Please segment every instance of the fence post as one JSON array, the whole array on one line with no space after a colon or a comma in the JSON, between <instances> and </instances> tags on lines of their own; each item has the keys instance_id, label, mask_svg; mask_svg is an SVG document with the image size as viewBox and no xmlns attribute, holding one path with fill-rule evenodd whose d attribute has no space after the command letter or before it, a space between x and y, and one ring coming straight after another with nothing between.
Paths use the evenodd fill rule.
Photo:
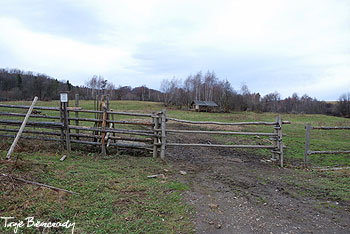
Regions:
<instances>
[{"instance_id":1,"label":"fence post","mask_svg":"<svg viewBox=\"0 0 350 234\"><path fill-rule=\"evenodd\" d=\"M280 166L283 167L284 163L283 145L282 138L282 119L280 115L278 118L278 123L279 127L278 132L278 140L280 161Z\"/></svg>"},{"instance_id":2,"label":"fence post","mask_svg":"<svg viewBox=\"0 0 350 234\"><path fill-rule=\"evenodd\" d=\"M79 107L79 94L75 94L75 107ZM78 121L79 116L79 112L76 111L75 113L75 117L77 118L76 122L75 120L76 126L79 126L79 119ZM79 134L79 130L76 130L76 133ZM78 140L79 140L79 137L75 138Z\"/></svg>"},{"instance_id":3,"label":"fence post","mask_svg":"<svg viewBox=\"0 0 350 234\"><path fill-rule=\"evenodd\" d=\"M108 93L106 96L107 107L107 111L111 110L110 109L110 96Z\"/></svg>"},{"instance_id":4,"label":"fence post","mask_svg":"<svg viewBox=\"0 0 350 234\"><path fill-rule=\"evenodd\" d=\"M162 110L161 127L161 152L160 156L163 161L165 159L166 151L166 109L164 109Z\"/></svg>"},{"instance_id":5,"label":"fence post","mask_svg":"<svg viewBox=\"0 0 350 234\"><path fill-rule=\"evenodd\" d=\"M305 147L304 164L304 165L306 168L309 167L309 159L310 143L310 134L311 126L309 122L306 126L306 132Z\"/></svg>"},{"instance_id":6,"label":"fence post","mask_svg":"<svg viewBox=\"0 0 350 234\"><path fill-rule=\"evenodd\" d=\"M64 120L65 135L66 141L66 149L69 154L71 151L70 135L69 124L68 106L68 102L64 102L63 104Z\"/></svg>"},{"instance_id":7,"label":"fence post","mask_svg":"<svg viewBox=\"0 0 350 234\"><path fill-rule=\"evenodd\" d=\"M152 112L152 124L154 125L153 127L154 131L154 135L156 135L152 138L154 138L153 143L153 157L156 158L157 156L157 146L156 144L158 143L157 136L157 131L156 131L158 127L158 123L157 116L156 117L155 112Z\"/></svg>"},{"instance_id":8,"label":"fence post","mask_svg":"<svg viewBox=\"0 0 350 234\"><path fill-rule=\"evenodd\" d=\"M64 136L65 136L64 133L65 126L64 119L64 109L63 111L64 107L63 104L60 100L60 122L62 125L60 131L61 129L61 137L60 135L61 141L61 146L63 151L65 147L64 144L65 143Z\"/></svg>"},{"instance_id":9,"label":"fence post","mask_svg":"<svg viewBox=\"0 0 350 234\"><path fill-rule=\"evenodd\" d=\"M274 134L276 134L276 136L274 136L273 141L275 148L272 152L273 153L272 156L271 160L274 161L276 161L278 157L278 153L276 152L278 148L278 135L279 121L279 117L276 117L276 125L274 127Z\"/></svg>"},{"instance_id":10,"label":"fence post","mask_svg":"<svg viewBox=\"0 0 350 234\"><path fill-rule=\"evenodd\" d=\"M102 103L103 112L102 121L102 129L105 130L106 130L106 120L107 112L107 108L103 100ZM101 142L102 150L101 154L104 156L106 155L106 151L105 140L106 132L104 132L106 131L102 132L101 137L102 135Z\"/></svg>"}]
</instances>

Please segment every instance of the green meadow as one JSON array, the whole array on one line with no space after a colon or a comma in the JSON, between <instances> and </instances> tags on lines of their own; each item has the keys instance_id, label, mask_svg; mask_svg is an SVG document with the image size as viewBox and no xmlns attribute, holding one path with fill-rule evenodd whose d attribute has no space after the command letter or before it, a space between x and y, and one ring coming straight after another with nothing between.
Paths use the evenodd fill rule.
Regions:
<instances>
[{"instance_id":1,"label":"green meadow","mask_svg":"<svg viewBox=\"0 0 350 234\"><path fill-rule=\"evenodd\" d=\"M26 184L19 186L14 186L10 181L0 178L1 188L0 212L1 216L11 216L21 219L28 216L34 216L44 221L48 219L59 221L70 220L76 222L75 233L193 233L193 225L191 221L193 214L193 209L182 201L182 193L190 188L186 185L177 181L174 175L178 173L169 162L142 156L131 156L124 154L114 154L103 157L99 155L98 150L88 148L84 150L77 149L63 162L58 161L63 154L60 148L50 144L22 140L13 156L17 161L9 162L1 159L0 172L7 173L76 192L80 195L62 194L48 189ZM350 119L321 115L293 114L282 114L282 120L290 120L291 124L283 126L285 153L286 166L294 169L307 178L316 173L318 179L310 182L302 181L294 181L290 178L290 183L301 184L305 187L318 187L326 190L331 188L335 198L350 201L350 191L346 185L350 184L348 172L321 172L302 169L304 157L305 137L305 125L309 123L314 126L350 126ZM278 114L274 113L256 113L250 112L228 113L202 113L179 110L175 108L167 108L167 117L198 121L240 122L257 121L274 121ZM311 135L311 150L350 150L350 131L332 131L312 130ZM150 113L160 111L163 107L162 103L131 101L111 101L110 108L116 111L120 111ZM350 155L340 154L338 155L311 155L310 160L313 167L325 167L350 166ZM215 140L228 144L236 142L243 142L257 143L261 140L254 137L224 136L216 136ZM239 129L243 131L266 132L273 132L272 126L247 126ZM1 138L0 153L4 158L12 140ZM268 150L248 150L259 157L267 159L272 155ZM94 101L80 101L80 107L92 110L94 105ZM46 102L39 101L37 106L59 106L58 101ZM149 179L146 175L165 174L166 179ZM19 109L0 108L0 111L8 111L25 113L25 110ZM30 105L30 102L6 102L7 104ZM79 113L79 117L94 118L93 114ZM58 116L59 112L51 111L41 111L45 114ZM28 229L25 233L36 233L36 229ZM135 118L124 116L116 116L117 119ZM9 230L0 225L0 231L4 232ZM0 119L22 119L4 116ZM193 128L206 129L202 125ZM65 231L70 234L70 229ZM30 119L36 121L41 119Z\"/></svg>"}]
</instances>

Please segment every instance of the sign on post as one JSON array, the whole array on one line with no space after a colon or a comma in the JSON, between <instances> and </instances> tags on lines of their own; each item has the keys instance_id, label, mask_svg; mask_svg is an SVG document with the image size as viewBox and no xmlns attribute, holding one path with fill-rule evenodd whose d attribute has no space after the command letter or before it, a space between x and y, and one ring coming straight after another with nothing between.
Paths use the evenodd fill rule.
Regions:
<instances>
[{"instance_id":1,"label":"sign on post","mask_svg":"<svg viewBox=\"0 0 350 234\"><path fill-rule=\"evenodd\" d=\"M60 93L60 101L63 103L67 103L68 101L68 93Z\"/></svg>"}]
</instances>

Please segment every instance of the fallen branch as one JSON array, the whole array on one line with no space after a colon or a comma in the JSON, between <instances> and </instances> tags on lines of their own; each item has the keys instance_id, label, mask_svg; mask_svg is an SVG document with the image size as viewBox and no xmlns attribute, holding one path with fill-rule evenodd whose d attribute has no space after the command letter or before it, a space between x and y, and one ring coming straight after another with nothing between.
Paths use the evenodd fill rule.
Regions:
<instances>
[{"instance_id":1,"label":"fallen branch","mask_svg":"<svg viewBox=\"0 0 350 234\"><path fill-rule=\"evenodd\" d=\"M323 171L336 170L346 170L350 169L350 167L335 167L331 168L312 168L319 171Z\"/></svg>"},{"instance_id":2,"label":"fallen branch","mask_svg":"<svg viewBox=\"0 0 350 234\"><path fill-rule=\"evenodd\" d=\"M79 195L79 193L77 193L67 190L63 189L48 185L32 181L27 180L25 179L14 177L10 175L5 174L1 173L3 174L0 174L2 176L19 181L30 184L34 184L35 185L44 187L49 188L56 191L58 190L73 194Z\"/></svg>"}]
</instances>

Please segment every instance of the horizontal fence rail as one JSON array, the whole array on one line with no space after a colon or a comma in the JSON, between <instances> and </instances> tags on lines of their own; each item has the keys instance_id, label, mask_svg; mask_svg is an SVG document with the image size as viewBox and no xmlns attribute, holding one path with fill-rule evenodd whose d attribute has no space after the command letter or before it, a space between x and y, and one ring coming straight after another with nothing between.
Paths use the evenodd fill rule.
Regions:
<instances>
[{"instance_id":1,"label":"horizontal fence rail","mask_svg":"<svg viewBox=\"0 0 350 234\"><path fill-rule=\"evenodd\" d=\"M63 124L58 122L48 122L32 121L28 121L26 125L29 126L45 128L62 128L63 126ZM3 125L21 125L22 123L22 121L16 120L0 120L0 124Z\"/></svg>"},{"instance_id":2,"label":"horizontal fence rail","mask_svg":"<svg viewBox=\"0 0 350 234\"><path fill-rule=\"evenodd\" d=\"M11 108L28 109L30 108L30 106L22 105L14 105L0 104L0 107ZM34 106L34 108L32 109L39 110L47 110L56 111L60 111L60 108L56 107L48 107L38 106Z\"/></svg>"},{"instance_id":3,"label":"horizontal fence rail","mask_svg":"<svg viewBox=\"0 0 350 234\"><path fill-rule=\"evenodd\" d=\"M213 147L230 148L252 148L269 149L273 149L276 147L272 145L230 145L212 144L196 144L178 143L167 143L167 146L180 146L197 147Z\"/></svg>"},{"instance_id":4,"label":"horizontal fence rail","mask_svg":"<svg viewBox=\"0 0 350 234\"><path fill-rule=\"evenodd\" d=\"M261 136L266 136L277 137L278 135L274 133L270 133L252 132L236 132L218 131L206 131L188 130L166 130L167 133L188 133L207 134L211 134L230 135L242 135ZM162 130L157 130L158 132Z\"/></svg>"},{"instance_id":5,"label":"horizontal fence rail","mask_svg":"<svg viewBox=\"0 0 350 234\"><path fill-rule=\"evenodd\" d=\"M222 122L204 121L194 121L184 120L173 118L167 118L167 120L184 123L195 124L207 124L224 125L229 125L233 126L238 125L275 125L278 123L276 122L238 122L232 123L226 122ZM290 124L290 122L288 121L283 121L282 124Z\"/></svg>"},{"instance_id":6,"label":"horizontal fence rail","mask_svg":"<svg viewBox=\"0 0 350 234\"><path fill-rule=\"evenodd\" d=\"M327 126L311 126L311 124L307 124L305 127L306 131L305 144L304 163L305 168L310 166L309 156L315 154L350 154L350 150L338 150L320 151L321 150L314 151L310 150L310 142L311 130L350 130L350 127L348 126L329 127Z\"/></svg>"}]
</instances>

